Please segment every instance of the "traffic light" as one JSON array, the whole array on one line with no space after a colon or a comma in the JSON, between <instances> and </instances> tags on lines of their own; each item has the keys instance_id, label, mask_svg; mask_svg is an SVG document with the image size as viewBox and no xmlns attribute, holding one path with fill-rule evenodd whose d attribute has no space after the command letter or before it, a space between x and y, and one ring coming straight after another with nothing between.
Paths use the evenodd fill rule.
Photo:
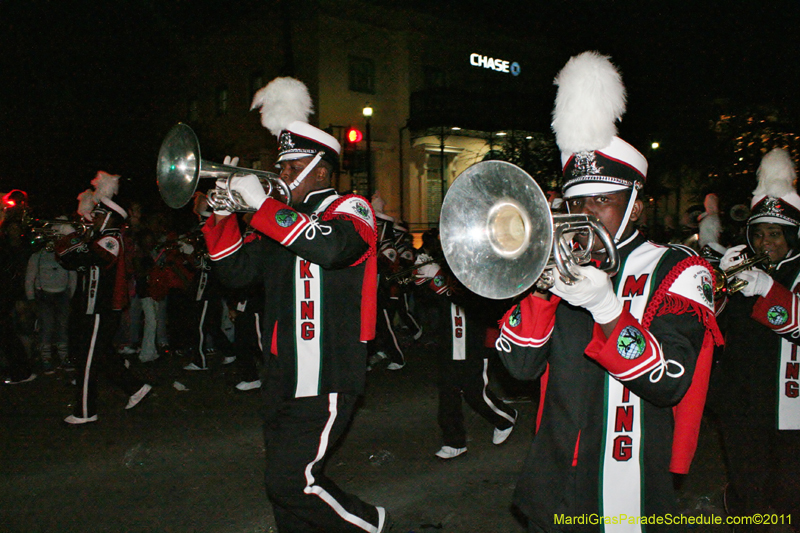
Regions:
<instances>
[{"instance_id":1,"label":"traffic light","mask_svg":"<svg viewBox=\"0 0 800 533\"><path fill-rule=\"evenodd\" d=\"M346 138L347 144L352 145L359 143L363 138L363 133L359 129L354 127L350 127L346 133Z\"/></svg>"},{"instance_id":2,"label":"traffic light","mask_svg":"<svg viewBox=\"0 0 800 533\"><path fill-rule=\"evenodd\" d=\"M346 171L354 170L357 165L357 145L363 140L363 133L357 127L348 127L345 133L344 146L342 156L342 169Z\"/></svg>"}]
</instances>

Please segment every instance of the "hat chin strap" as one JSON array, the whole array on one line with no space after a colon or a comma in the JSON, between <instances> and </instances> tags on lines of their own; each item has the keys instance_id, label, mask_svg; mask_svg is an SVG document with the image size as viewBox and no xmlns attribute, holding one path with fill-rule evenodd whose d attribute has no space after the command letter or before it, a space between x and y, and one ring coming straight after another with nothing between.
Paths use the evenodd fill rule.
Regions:
<instances>
[{"instance_id":1,"label":"hat chin strap","mask_svg":"<svg viewBox=\"0 0 800 533\"><path fill-rule=\"evenodd\" d=\"M304 180L307 176L317 165L321 160L324 152L318 152L312 160L303 170L292 183L287 186L291 191L298 187Z\"/></svg>"},{"instance_id":2,"label":"hat chin strap","mask_svg":"<svg viewBox=\"0 0 800 533\"><path fill-rule=\"evenodd\" d=\"M614 242L618 244L621 239L621 237L625 230L628 224L633 207L637 197L638 192L635 186L631 188L631 192L627 207L623 218L614 238Z\"/></svg>"}]
</instances>

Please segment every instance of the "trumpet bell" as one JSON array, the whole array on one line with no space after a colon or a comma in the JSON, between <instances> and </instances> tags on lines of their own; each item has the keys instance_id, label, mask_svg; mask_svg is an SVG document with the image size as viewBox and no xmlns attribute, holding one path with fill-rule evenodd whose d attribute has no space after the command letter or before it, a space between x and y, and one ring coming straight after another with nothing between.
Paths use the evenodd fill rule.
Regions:
<instances>
[{"instance_id":1,"label":"trumpet bell","mask_svg":"<svg viewBox=\"0 0 800 533\"><path fill-rule=\"evenodd\" d=\"M484 161L472 165L459 175L448 190L442 205L440 220L440 236L444 255L452 272L466 288L477 294L492 299L506 299L522 293L534 284L547 266L553 244L553 222L546 196L533 178L519 167L505 161Z\"/></svg>"},{"instance_id":2,"label":"trumpet bell","mask_svg":"<svg viewBox=\"0 0 800 533\"><path fill-rule=\"evenodd\" d=\"M193 196L200 178L201 160L199 142L193 130L186 124L178 123L170 130L162 143L158 156L157 171L157 184L162 198L169 207L176 209L180 208L187 204Z\"/></svg>"},{"instance_id":3,"label":"trumpet bell","mask_svg":"<svg viewBox=\"0 0 800 533\"><path fill-rule=\"evenodd\" d=\"M268 196L287 204L290 202L291 192L277 174L261 170L249 169L223 164L211 163L201 158L199 142L193 130L186 124L178 123L168 133L162 143L159 153L157 167L157 184L162 198L169 207L179 209L188 203L193 197L201 178L217 179L224 178L226 182L223 188L212 189L207 196L209 207L232 212L253 212L257 210L246 204L238 193L230 188L231 178L235 175L255 175Z\"/></svg>"}]
</instances>

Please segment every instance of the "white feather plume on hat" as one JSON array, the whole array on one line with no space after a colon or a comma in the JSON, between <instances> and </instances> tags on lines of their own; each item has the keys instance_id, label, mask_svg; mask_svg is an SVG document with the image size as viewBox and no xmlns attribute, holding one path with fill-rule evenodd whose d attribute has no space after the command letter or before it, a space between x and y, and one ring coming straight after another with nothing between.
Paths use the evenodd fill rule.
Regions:
<instances>
[{"instance_id":1,"label":"white feather plume on hat","mask_svg":"<svg viewBox=\"0 0 800 533\"><path fill-rule=\"evenodd\" d=\"M757 171L758 184L753 193L755 197L767 195L765 196L780 198L792 192L796 192L795 187L796 173L794 164L788 152L785 149L775 148L764 156Z\"/></svg>"},{"instance_id":2,"label":"white feather plume on hat","mask_svg":"<svg viewBox=\"0 0 800 533\"><path fill-rule=\"evenodd\" d=\"M119 175L113 175L99 170L91 182L91 183L95 189L94 195L96 200L99 202L105 199L110 199L119 192Z\"/></svg>"},{"instance_id":3,"label":"white feather plume on hat","mask_svg":"<svg viewBox=\"0 0 800 533\"><path fill-rule=\"evenodd\" d=\"M553 115L552 128L556 136L556 141L561 151L570 153L599 150L608 146L617 132L615 121L621 120L626 108L626 92L620 74L607 56L594 51L587 51L571 58L555 78L554 83L558 88Z\"/></svg>"},{"instance_id":4,"label":"white feather plume on hat","mask_svg":"<svg viewBox=\"0 0 800 533\"><path fill-rule=\"evenodd\" d=\"M79 194L77 198L79 202L77 213L85 219L89 220L93 220L92 212L97 202L95 201L93 189L87 189Z\"/></svg>"},{"instance_id":5,"label":"white feather plume on hat","mask_svg":"<svg viewBox=\"0 0 800 533\"><path fill-rule=\"evenodd\" d=\"M294 121L308 122L308 118L313 110L312 100L305 84L299 80L289 77L280 77L273 80L255 94L250 110L260 107L262 125L270 131L276 137Z\"/></svg>"}]
</instances>

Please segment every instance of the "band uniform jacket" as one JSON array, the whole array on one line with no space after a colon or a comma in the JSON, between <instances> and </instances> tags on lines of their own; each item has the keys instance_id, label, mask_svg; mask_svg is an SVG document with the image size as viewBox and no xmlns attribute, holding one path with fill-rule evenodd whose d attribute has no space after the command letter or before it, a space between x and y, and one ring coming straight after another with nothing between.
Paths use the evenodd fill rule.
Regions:
<instances>
[{"instance_id":1,"label":"band uniform jacket","mask_svg":"<svg viewBox=\"0 0 800 533\"><path fill-rule=\"evenodd\" d=\"M496 344L500 357L512 375L519 379L542 379L536 435L514 495L515 504L543 530L604 531L641 531L654 526L609 523L599 526L588 520L556 523L554 517L597 516L619 521L620 516L637 517L677 512L671 471L685 473L695 449L708 382L714 343L722 342L713 312L713 278L708 264L687 248L652 244L636 232L618 246L621 267L611 281L625 308L609 340L586 309L571 306L552 295L549 301L529 295L508 311L501 321L501 335Z\"/></svg>"},{"instance_id":2,"label":"band uniform jacket","mask_svg":"<svg viewBox=\"0 0 800 533\"><path fill-rule=\"evenodd\" d=\"M797 352L800 341L800 270L800 254L794 254L779 262L771 274L775 282L766 297L745 297L740 294L734 294L719 315L720 325L726 337L725 350L712 375L712 387L709 398L710 405L721 417L733 413L739 416L750 415L752 421L766 430L800 430L800 357Z\"/></svg>"},{"instance_id":3,"label":"band uniform jacket","mask_svg":"<svg viewBox=\"0 0 800 533\"><path fill-rule=\"evenodd\" d=\"M217 223L212 216L203 229L211 259L222 283L231 288L243 288L260 280L264 287L265 311L262 323L267 379L271 387L277 385L281 390L268 392L287 398L311 397L335 392L359 395L363 393L366 372L367 342L375 336L377 282L375 217L371 205L364 198L354 195L340 196L333 188L311 192L296 210L269 197L250 221L251 226L268 237L243 241L235 216L230 216Z\"/></svg>"},{"instance_id":4,"label":"band uniform jacket","mask_svg":"<svg viewBox=\"0 0 800 533\"><path fill-rule=\"evenodd\" d=\"M121 233L117 230L109 230L93 236L87 241L77 232L64 236L56 242L55 248L56 258L65 269L79 271L78 291L83 300L83 312L88 315L107 311L117 311L125 309L129 302L124 247Z\"/></svg>"}]
</instances>

